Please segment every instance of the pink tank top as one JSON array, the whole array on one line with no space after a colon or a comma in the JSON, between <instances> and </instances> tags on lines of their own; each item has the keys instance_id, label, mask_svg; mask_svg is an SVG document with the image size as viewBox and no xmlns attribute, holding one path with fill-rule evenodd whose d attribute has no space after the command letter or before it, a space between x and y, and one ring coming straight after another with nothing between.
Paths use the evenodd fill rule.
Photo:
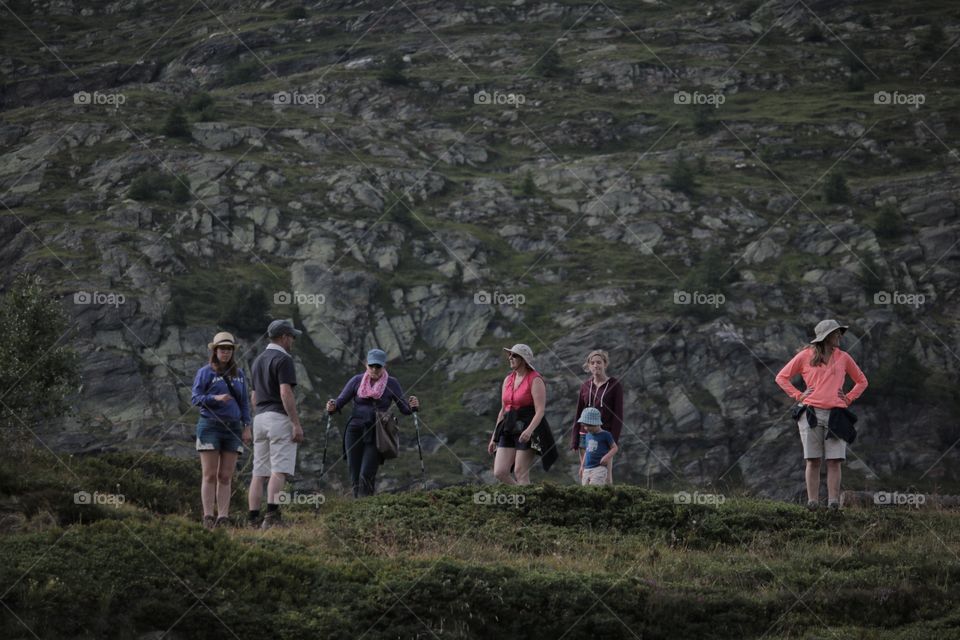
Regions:
<instances>
[{"instance_id":1,"label":"pink tank top","mask_svg":"<svg viewBox=\"0 0 960 640\"><path fill-rule=\"evenodd\" d=\"M514 384L516 372L509 374L504 381L502 392L502 401L505 411L534 405L531 387L533 380L542 376L536 371L530 371L523 377L518 388L514 389Z\"/></svg>"}]
</instances>

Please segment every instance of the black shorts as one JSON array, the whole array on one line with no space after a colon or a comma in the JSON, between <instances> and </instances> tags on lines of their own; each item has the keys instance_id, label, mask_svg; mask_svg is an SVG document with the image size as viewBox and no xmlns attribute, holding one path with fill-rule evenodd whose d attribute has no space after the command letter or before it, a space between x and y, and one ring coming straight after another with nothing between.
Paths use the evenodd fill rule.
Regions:
<instances>
[{"instance_id":1,"label":"black shorts","mask_svg":"<svg viewBox=\"0 0 960 640\"><path fill-rule=\"evenodd\" d=\"M519 451L531 449L531 441L523 442L519 442L519 436L505 434L501 434L497 444L497 448L513 448Z\"/></svg>"}]
</instances>

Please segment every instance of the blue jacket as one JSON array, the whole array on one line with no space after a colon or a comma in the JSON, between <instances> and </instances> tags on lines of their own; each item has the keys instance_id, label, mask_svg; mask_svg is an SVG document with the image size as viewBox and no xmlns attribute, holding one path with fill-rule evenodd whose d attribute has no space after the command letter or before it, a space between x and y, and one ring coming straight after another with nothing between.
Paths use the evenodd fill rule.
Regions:
<instances>
[{"instance_id":1,"label":"blue jacket","mask_svg":"<svg viewBox=\"0 0 960 640\"><path fill-rule=\"evenodd\" d=\"M239 406L232 396L225 402L215 400L214 396L224 394L231 395L224 379L207 364L198 370L193 383L191 403L199 407L201 416L210 420L221 421L241 421L243 425L251 424L249 401L249 389L242 369L237 368L237 376L231 379L231 383L240 401Z\"/></svg>"},{"instance_id":2,"label":"blue jacket","mask_svg":"<svg viewBox=\"0 0 960 640\"><path fill-rule=\"evenodd\" d=\"M394 401L402 414L409 415L413 412L404 396L399 380L391 376L380 399L377 400L355 397L364 374L358 374L351 378L347 383L336 400L336 408L337 412L353 399L353 410L347 425L354 424L368 427L374 424L376 411L387 411Z\"/></svg>"}]
</instances>

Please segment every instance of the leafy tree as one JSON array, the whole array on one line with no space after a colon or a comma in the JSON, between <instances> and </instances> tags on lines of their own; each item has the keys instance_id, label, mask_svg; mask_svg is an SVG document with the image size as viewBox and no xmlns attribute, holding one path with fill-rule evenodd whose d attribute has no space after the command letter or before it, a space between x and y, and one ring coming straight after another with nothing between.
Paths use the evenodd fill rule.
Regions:
<instances>
[{"instance_id":1,"label":"leafy tree","mask_svg":"<svg viewBox=\"0 0 960 640\"><path fill-rule=\"evenodd\" d=\"M0 426L10 427L18 446L24 444L32 437L29 432L41 420L62 415L69 407L67 398L76 391L80 380L79 358L70 346L70 328L61 301L45 289L39 276L22 275L18 277L0 301L0 363Z\"/></svg>"}]
</instances>

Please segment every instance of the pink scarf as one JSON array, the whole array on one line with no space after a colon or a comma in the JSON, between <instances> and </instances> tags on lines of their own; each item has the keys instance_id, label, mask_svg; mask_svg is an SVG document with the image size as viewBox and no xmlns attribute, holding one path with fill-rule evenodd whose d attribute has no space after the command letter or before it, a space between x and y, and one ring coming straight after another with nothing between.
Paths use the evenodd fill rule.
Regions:
<instances>
[{"instance_id":1,"label":"pink scarf","mask_svg":"<svg viewBox=\"0 0 960 640\"><path fill-rule=\"evenodd\" d=\"M380 377L375 383L371 384L371 380L368 371L365 370L357 392L358 397L365 398L380 399L386 387L389 376L384 368Z\"/></svg>"}]
</instances>

